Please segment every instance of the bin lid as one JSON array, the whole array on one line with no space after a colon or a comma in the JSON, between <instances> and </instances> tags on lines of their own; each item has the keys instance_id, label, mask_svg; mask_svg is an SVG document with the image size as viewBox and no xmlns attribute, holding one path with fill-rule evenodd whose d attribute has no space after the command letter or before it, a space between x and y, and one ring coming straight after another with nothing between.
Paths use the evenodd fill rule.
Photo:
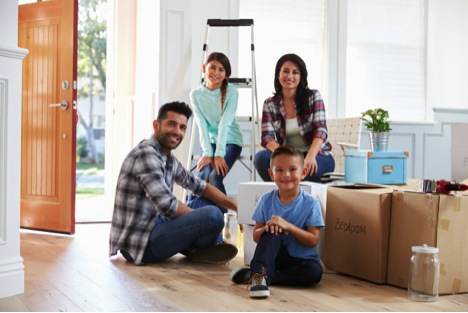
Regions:
<instances>
[{"instance_id":1,"label":"bin lid","mask_svg":"<svg viewBox=\"0 0 468 313\"><path fill-rule=\"evenodd\" d=\"M409 157L409 153L406 151L373 151L375 152L368 150L347 150L345 153L345 157L354 157L371 159L384 158L392 158L405 159Z\"/></svg>"},{"instance_id":2,"label":"bin lid","mask_svg":"<svg viewBox=\"0 0 468 313\"><path fill-rule=\"evenodd\" d=\"M431 247L426 245L428 244L425 244L421 246L413 246L412 248L412 252L416 252L423 253L432 254L439 253L439 248L435 247Z\"/></svg>"}]
</instances>

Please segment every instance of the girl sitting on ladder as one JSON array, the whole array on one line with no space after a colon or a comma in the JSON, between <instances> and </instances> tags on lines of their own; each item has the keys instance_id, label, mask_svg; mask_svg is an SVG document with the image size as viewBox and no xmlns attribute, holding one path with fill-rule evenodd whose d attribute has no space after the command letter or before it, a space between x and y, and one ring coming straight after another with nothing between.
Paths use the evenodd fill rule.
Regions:
<instances>
[{"instance_id":1,"label":"girl sitting on ladder","mask_svg":"<svg viewBox=\"0 0 468 313\"><path fill-rule=\"evenodd\" d=\"M199 130L201 151L201 157L197 164L198 176L205 180L226 194L226 190L223 181L226 176L240 155L243 147L243 139L240 127L237 121L236 116L238 101L238 92L235 86L229 83L228 80L231 74L231 66L227 56L219 52L213 52L208 57L202 68L205 78L203 82L196 88L191 91L190 96L191 105L194 112L194 119ZM227 209L219 207L222 213L226 213ZM195 196L191 194L188 200L193 201Z\"/></svg>"}]
</instances>

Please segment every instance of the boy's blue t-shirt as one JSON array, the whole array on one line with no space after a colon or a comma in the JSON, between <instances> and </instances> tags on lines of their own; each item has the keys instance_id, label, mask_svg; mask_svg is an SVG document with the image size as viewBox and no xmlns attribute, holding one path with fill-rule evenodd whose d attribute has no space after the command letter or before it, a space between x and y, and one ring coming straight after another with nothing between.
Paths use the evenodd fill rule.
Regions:
<instances>
[{"instance_id":1,"label":"boy's blue t-shirt","mask_svg":"<svg viewBox=\"0 0 468 313\"><path fill-rule=\"evenodd\" d=\"M270 220L272 215L280 216L284 219L300 228L305 230L307 226L323 227L324 223L319 202L313 196L301 189L299 194L295 200L288 205L282 203L278 196L278 190L276 189L261 196L252 217L256 221L260 223L265 223ZM305 259L319 259L316 247L311 248L304 245L289 234L284 237L284 244L287 248L290 256Z\"/></svg>"}]
</instances>

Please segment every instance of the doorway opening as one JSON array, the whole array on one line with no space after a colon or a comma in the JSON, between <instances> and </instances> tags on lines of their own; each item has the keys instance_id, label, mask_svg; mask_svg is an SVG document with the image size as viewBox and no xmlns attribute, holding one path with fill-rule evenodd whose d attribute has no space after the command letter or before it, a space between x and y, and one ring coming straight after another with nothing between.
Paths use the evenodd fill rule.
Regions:
<instances>
[{"instance_id":1,"label":"doorway opening","mask_svg":"<svg viewBox=\"0 0 468 313\"><path fill-rule=\"evenodd\" d=\"M106 206L105 195L105 155L106 93L106 75L107 19L108 8L107 0L79 0L78 9L78 75L77 110L78 116L76 146L76 190L75 215L76 223L110 222L113 209Z\"/></svg>"}]
</instances>

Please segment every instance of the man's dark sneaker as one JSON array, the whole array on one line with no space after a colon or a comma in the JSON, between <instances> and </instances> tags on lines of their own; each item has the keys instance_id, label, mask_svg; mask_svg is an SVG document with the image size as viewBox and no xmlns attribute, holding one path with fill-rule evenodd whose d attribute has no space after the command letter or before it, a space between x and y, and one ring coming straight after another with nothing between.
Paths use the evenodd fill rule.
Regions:
<instances>
[{"instance_id":1,"label":"man's dark sneaker","mask_svg":"<svg viewBox=\"0 0 468 313\"><path fill-rule=\"evenodd\" d=\"M132 257L127 251L121 250L120 251L120 252L125 259L129 262L134 263L134 261Z\"/></svg>"},{"instance_id":2,"label":"man's dark sneaker","mask_svg":"<svg viewBox=\"0 0 468 313\"><path fill-rule=\"evenodd\" d=\"M263 270L263 273L255 273L251 276L249 284L250 284L250 290L249 294L251 298L265 298L271 295L267 285L266 280L265 270Z\"/></svg>"},{"instance_id":3,"label":"man's dark sneaker","mask_svg":"<svg viewBox=\"0 0 468 313\"><path fill-rule=\"evenodd\" d=\"M232 270L229 277L232 282L238 284L243 284L247 283L250 279L251 273L251 271L249 267L241 266Z\"/></svg>"},{"instance_id":4,"label":"man's dark sneaker","mask_svg":"<svg viewBox=\"0 0 468 313\"><path fill-rule=\"evenodd\" d=\"M210 263L225 263L231 260L237 255L238 251L237 247L231 244L226 243L222 243L202 249L192 251L188 251L187 256L192 261Z\"/></svg>"}]
</instances>

